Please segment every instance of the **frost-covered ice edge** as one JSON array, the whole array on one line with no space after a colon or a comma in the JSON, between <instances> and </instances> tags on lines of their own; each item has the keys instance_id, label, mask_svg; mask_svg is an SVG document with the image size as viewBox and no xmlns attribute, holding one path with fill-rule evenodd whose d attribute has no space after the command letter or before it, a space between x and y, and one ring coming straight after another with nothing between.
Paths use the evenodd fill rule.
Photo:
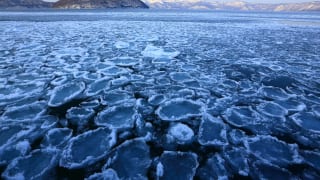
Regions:
<instances>
[{"instance_id":1,"label":"frost-covered ice edge","mask_svg":"<svg viewBox=\"0 0 320 180\"><path fill-rule=\"evenodd\" d=\"M240 178L263 179L320 179L320 38L320 17L316 14L286 14L183 12L96 12L34 12L0 12L0 111L0 176L5 179L192 179L236 179Z\"/></svg>"}]
</instances>

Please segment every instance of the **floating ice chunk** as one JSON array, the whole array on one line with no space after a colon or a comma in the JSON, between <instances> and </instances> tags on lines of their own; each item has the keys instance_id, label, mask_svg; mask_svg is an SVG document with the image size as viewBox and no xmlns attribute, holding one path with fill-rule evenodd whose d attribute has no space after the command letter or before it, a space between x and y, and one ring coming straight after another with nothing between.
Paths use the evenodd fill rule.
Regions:
<instances>
[{"instance_id":1,"label":"floating ice chunk","mask_svg":"<svg viewBox=\"0 0 320 180\"><path fill-rule=\"evenodd\" d=\"M139 98L138 100L137 98L136 105L138 112L144 115L149 115L153 113L154 113L154 108L148 104L148 103L145 99L141 98Z\"/></svg>"},{"instance_id":2,"label":"floating ice chunk","mask_svg":"<svg viewBox=\"0 0 320 180\"><path fill-rule=\"evenodd\" d=\"M225 158L227 162L231 168L235 175L236 174L244 176L248 176L250 171L249 168L247 157L247 155L244 149L237 149L237 148L225 152L224 155Z\"/></svg>"},{"instance_id":3,"label":"floating ice chunk","mask_svg":"<svg viewBox=\"0 0 320 180\"><path fill-rule=\"evenodd\" d=\"M142 54L144 57L159 58L174 58L176 57L181 53L177 51L165 51L164 49L148 44L150 45L147 45L145 49L144 50L143 52L142 50Z\"/></svg>"},{"instance_id":4,"label":"floating ice chunk","mask_svg":"<svg viewBox=\"0 0 320 180\"><path fill-rule=\"evenodd\" d=\"M215 115L213 116L218 116L224 112L222 111L224 111L229 107L231 107L234 103L231 97L227 96L227 97L220 98L215 100L210 106L211 106L210 109L210 114Z\"/></svg>"},{"instance_id":5,"label":"floating ice chunk","mask_svg":"<svg viewBox=\"0 0 320 180\"><path fill-rule=\"evenodd\" d=\"M253 85L254 86L251 81L247 80L244 80L239 82L239 87L241 91L244 95L256 94L256 91L252 89L254 89Z\"/></svg>"},{"instance_id":6,"label":"floating ice chunk","mask_svg":"<svg viewBox=\"0 0 320 180\"><path fill-rule=\"evenodd\" d=\"M311 166L319 171L320 171L320 153L318 152L313 151L309 151L305 150L300 153L303 158L304 158L305 162Z\"/></svg>"},{"instance_id":7,"label":"floating ice chunk","mask_svg":"<svg viewBox=\"0 0 320 180\"><path fill-rule=\"evenodd\" d=\"M266 102L257 106L257 110L261 113L267 116L279 118L283 117L288 114L288 110L283 108L283 107L273 102Z\"/></svg>"},{"instance_id":8,"label":"floating ice chunk","mask_svg":"<svg viewBox=\"0 0 320 180\"><path fill-rule=\"evenodd\" d=\"M291 136L294 140L300 144L301 144L306 147L311 148L318 148L320 140L320 138L319 133L315 133L315 132L302 129L295 127L296 132L291 134Z\"/></svg>"},{"instance_id":9,"label":"floating ice chunk","mask_svg":"<svg viewBox=\"0 0 320 180\"><path fill-rule=\"evenodd\" d=\"M97 63L91 66L94 66L91 68L99 70L104 69L111 67L114 67L113 64L107 61L108 62L102 62L104 63L101 62ZM97 74L96 72L95 74Z\"/></svg>"},{"instance_id":10,"label":"floating ice chunk","mask_svg":"<svg viewBox=\"0 0 320 180\"><path fill-rule=\"evenodd\" d=\"M85 92L86 95L88 96L92 96L98 94L109 87L110 85L110 79L109 77L105 77L105 78L100 79L96 81L89 85Z\"/></svg>"},{"instance_id":11,"label":"floating ice chunk","mask_svg":"<svg viewBox=\"0 0 320 180\"><path fill-rule=\"evenodd\" d=\"M150 149L149 147L144 140L140 139L133 139L135 140L130 140L126 141L115 149L110 153L108 162L107 163L104 168L110 168L114 169L117 173L120 179L147 179L147 175L148 169L151 164L150 153Z\"/></svg>"},{"instance_id":12,"label":"floating ice chunk","mask_svg":"<svg viewBox=\"0 0 320 180\"><path fill-rule=\"evenodd\" d=\"M206 179L209 177L213 179L221 180L225 180L229 179L228 176L229 174L225 166L226 166L225 161L219 154L214 154L216 155L211 156L206 162L204 166L199 169L199 171L198 175L200 179Z\"/></svg>"},{"instance_id":13,"label":"floating ice chunk","mask_svg":"<svg viewBox=\"0 0 320 180\"><path fill-rule=\"evenodd\" d=\"M153 42L159 42L160 40L159 36L153 35L154 34L149 34L146 36L142 36L136 39L136 41L140 41Z\"/></svg>"},{"instance_id":14,"label":"floating ice chunk","mask_svg":"<svg viewBox=\"0 0 320 180\"><path fill-rule=\"evenodd\" d=\"M142 137L147 141L149 141L151 139L154 132L154 128L152 124L153 123L147 122L145 122L145 120L146 119L140 118L136 121L136 132L137 136Z\"/></svg>"},{"instance_id":15,"label":"floating ice chunk","mask_svg":"<svg viewBox=\"0 0 320 180\"><path fill-rule=\"evenodd\" d=\"M235 64L228 66L230 67L224 68L226 69L224 72L229 79L233 79L238 81L245 80L252 80L258 77L259 77L259 70L256 66L252 65L246 65L242 63L243 64Z\"/></svg>"},{"instance_id":16,"label":"floating ice chunk","mask_svg":"<svg viewBox=\"0 0 320 180\"><path fill-rule=\"evenodd\" d=\"M160 58L156 58L152 60L152 63L157 64L167 64L171 63L172 59L167 57L162 57Z\"/></svg>"},{"instance_id":17,"label":"floating ice chunk","mask_svg":"<svg viewBox=\"0 0 320 180\"><path fill-rule=\"evenodd\" d=\"M108 127L112 129L125 129L132 128L134 125L135 121L137 117L137 113L134 107L132 106L118 106L114 107L110 107L103 111L99 113L95 119L95 123L99 126L104 126Z\"/></svg>"},{"instance_id":18,"label":"floating ice chunk","mask_svg":"<svg viewBox=\"0 0 320 180\"><path fill-rule=\"evenodd\" d=\"M100 105L100 104L99 100L95 99L95 100L88 101L86 102L82 102L80 105L80 107L84 108L93 109L97 109Z\"/></svg>"},{"instance_id":19,"label":"floating ice chunk","mask_svg":"<svg viewBox=\"0 0 320 180\"><path fill-rule=\"evenodd\" d=\"M6 94L2 95L0 91L0 107L1 109L8 105L12 106L15 105L26 105L22 103L42 94L43 89L41 88L35 87L35 90L23 87L19 87L15 86L13 89L13 86L9 86L5 88L3 88L10 92L9 94L4 93ZM1 92L1 87L0 90Z\"/></svg>"},{"instance_id":20,"label":"floating ice chunk","mask_svg":"<svg viewBox=\"0 0 320 180\"><path fill-rule=\"evenodd\" d=\"M3 171L2 177L6 179L48 179L53 178L52 175L58 162L57 159L57 153L56 151L48 150L35 150L37 151L33 151L30 155L24 157L20 157L12 161L8 166L4 172Z\"/></svg>"},{"instance_id":21,"label":"floating ice chunk","mask_svg":"<svg viewBox=\"0 0 320 180\"><path fill-rule=\"evenodd\" d=\"M1 84L6 85L8 83L8 79L3 77L0 78L0 82ZM0 89L2 89L0 88ZM0 92L2 92L0 91ZM0 94L2 94L0 93Z\"/></svg>"},{"instance_id":22,"label":"floating ice chunk","mask_svg":"<svg viewBox=\"0 0 320 180\"><path fill-rule=\"evenodd\" d=\"M24 154L24 155L31 150L31 147L29 141L25 140L21 141L16 144L16 149L22 153L20 154Z\"/></svg>"},{"instance_id":23,"label":"floating ice chunk","mask_svg":"<svg viewBox=\"0 0 320 180\"><path fill-rule=\"evenodd\" d=\"M14 159L21 156L25 156L26 154L30 152L31 148L30 144L28 140L17 141L16 145L12 144L11 146L7 146L7 147L0 150L0 166L5 166L7 165Z\"/></svg>"},{"instance_id":24,"label":"floating ice chunk","mask_svg":"<svg viewBox=\"0 0 320 180\"><path fill-rule=\"evenodd\" d=\"M116 57L118 58L111 59L111 63L112 62L116 65L122 67L128 67L133 66L139 64L140 60L135 58L129 57Z\"/></svg>"},{"instance_id":25,"label":"floating ice chunk","mask_svg":"<svg viewBox=\"0 0 320 180\"><path fill-rule=\"evenodd\" d=\"M100 173L96 173L92 175L85 179L88 180L119 180L119 176L118 178L117 172L116 172L112 169L107 169Z\"/></svg>"},{"instance_id":26,"label":"floating ice chunk","mask_svg":"<svg viewBox=\"0 0 320 180\"><path fill-rule=\"evenodd\" d=\"M287 99L289 100L277 101L274 102L278 104L290 112L295 112L304 111L302 110L306 109L306 105L304 103L297 100L291 99Z\"/></svg>"},{"instance_id":27,"label":"floating ice chunk","mask_svg":"<svg viewBox=\"0 0 320 180\"><path fill-rule=\"evenodd\" d=\"M106 128L98 128L98 129L86 132L71 139L68 144L63 151L62 156L60 160L60 166L70 169L74 169L83 168L91 165L106 157L106 156L111 148L116 142L115 132L110 130Z\"/></svg>"},{"instance_id":28,"label":"floating ice chunk","mask_svg":"<svg viewBox=\"0 0 320 180\"><path fill-rule=\"evenodd\" d=\"M181 69L187 71L194 71L198 70L199 66L192 64L185 64L181 66Z\"/></svg>"},{"instance_id":29,"label":"floating ice chunk","mask_svg":"<svg viewBox=\"0 0 320 180\"><path fill-rule=\"evenodd\" d=\"M16 148L12 146L4 148L0 152L0 166L5 167L13 160L18 157L24 156L26 154L22 154L22 152L16 149Z\"/></svg>"},{"instance_id":30,"label":"floating ice chunk","mask_svg":"<svg viewBox=\"0 0 320 180\"><path fill-rule=\"evenodd\" d=\"M314 105L312 108L313 111L315 115L319 117L320 119L320 105Z\"/></svg>"},{"instance_id":31,"label":"floating ice chunk","mask_svg":"<svg viewBox=\"0 0 320 180\"><path fill-rule=\"evenodd\" d=\"M46 109L46 103L42 102L35 102L37 103L28 104L17 107L11 107L6 110L3 114L2 116L3 120L14 121L23 121L28 120L26 121L34 120L38 119L41 115L45 113Z\"/></svg>"},{"instance_id":32,"label":"floating ice chunk","mask_svg":"<svg viewBox=\"0 0 320 180\"><path fill-rule=\"evenodd\" d=\"M288 144L273 137L269 136L256 136L256 137L248 139L244 142L246 148L248 153L253 155L257 158L267 163L268 163L281 166L281 167L285 167L292 163L296 161L299 161L297 149L297 145L295 144Z\"/></svg>"},{"instance_id":33,"label":"floating ice chunk","mask_svg":"<svg viewBox=\"0 0 320 180\"><path fill-rule=\"evenodd\" d=\"M250 173L251 178L256 179L295 179L289 171L283 168L278 167L274 165L266 163L259 161L253 163L252 173Z\"/></svg>"},{"instance_id":34,"label":"floating ice chunk","mask_svg":"<svg viewBox=\"0 0 320 180\"><path fill-rule=\"evenodd\" d=\"M156 114L160 117L159 118L165 121L177 121L187 119L191 117L194 117L199 116L202 114L203 110L202 104L198 102L193 101L180 98L178 98L171 100L164 103L156 110Z\"/></svg>"},{"instance_id":35,"label":"floating ice chunk","mask_svg":"<svg viewBox=\"0 0 320 180\"><path fill-rule=\"evenodd\" d=\"M303 171L303 172L300 178L304 180L311 180L320 179L320 174L318 173L319 172L311 168L305 168Z\"/></svg>"},{"instance_id":36,"label":"floating ice chunk","mask_svg":"<svg viewBox=\"0 0 320 180\"><path fill-rule=\"evenodd\" d=\"M42 77L38 75L40 74L30 72L29 73L25 73L17 74L9 78L9 81L13 81L21 83L27 83L36 79L38 80L42 80Z\"/></svg>"},{"instance_id":37,"label":"floating ice chunk","mask_svg":"<svg viewBox=\"0 0 320 180\"><path fill-rule=\"evenodd\" d=\"M101 104L104 105L112 106L117 104L121 104L128 101L132 97L127 93L129 92L123 91L111 91L106 93L102 96L101 97Z\"/></svg>"},{"instance_id":38,"label":"floating ice chunk","mask_svg":"<svg viewBox=\"0 0 320 180\"><path fill-rule=\"evenodd\" d=\"M39 121L43 120L43 122L40 127L42 128L40 129L51 129L57 126L58 122L58 118L54 116L48 115L46 116L41 116L41 119L40 117Z\"/></svg>"},{"instance_id":39,"label":"floating ice chunk","mask_svg":"<svg viewBox=\"0 0 320 180\"><path fill-rule=\"evenodd\" d=\"M69 127L69 123L67 119L63 118L61 119L59 119L59 126L63 127L64 128L68 128Z\"/></svg>"},{"instance_id":40,"label":"floating ice chunk","mask_svg":"<svg viewBox=\"0 0 320 180\"><path fill-rule=\"evenodd\" d=\"M200 83L196 80L192 80L190 81L186 81L182 83L187 87L192 88L200 88Z\"/></svg>"},{"instance_id":41,"label":"floating ice chunk","mask_svg":"<svg viewBox=\"0 0 320 180\"><path fill-rule=\"evenodd\" d=\"M55 86L60 86L67 82L68 79L67 76L60 76L62 77L58 77L52 80L50 83L51 84Z\"/></svg>"},{"instance_id":42,"label":"floating ice chunk","mask_svg":"<svg viewBox=\"0 0 320 180\"><path fill-rule=\"evenodd\" d=\"M168 135L168 136L172 138L179 144L184 144L192 141L193 137L194 137L194 133L192 129L186 125L181 123L176 123L178 124L173 125L169 128Z\"/></svg>"},{"instance_id":43,"label":"floating ice chunk","mask_svg":"<svg viewBox=\"0 0 320 180\"><path fill-rule=\"evenodd\" d=\"M182 72L172 72L171 74L170 72L170 77L173 81L180 82L192 81L194 79L188 74L190 73Z\"/></svg>"},{"instance_id":44,"label":"floating ice chunk","mask_svg":"<svg viewBox=\"0 0 320 180\"><path fill-rule=\"evenodd\" d=\"M86 73L83 75L83 79L84 79L90 82L95 81L98 79L98 80L102 78L103 78L101 74L96 72L96 70L92 70L95 72L90 72Z\"/></svg>"},{"instance_id":45,"label":"floating ice chunk","mask_svg":"<svg viewBox=\"0 0 320 180\"><path fill-rule=\"evenodd\" d=\"M163 95L155 95L151 96L148 100L148 103L152 105L156 106L160 104L166 100L165 96Z\"/></svg>"},{"instance_id":46,"label":"floating ice chunk","mask_svg":"<svg viewBox=\"0 0 320 180\"><path fill-rule=\"evenodd\" d=\"M302 97L308 102L313 103L311 104L316 104L320 105L320 97L316 96L312 94L308 94L310 95L304 96Z\"/></svg>"},{"instance_id":47,"label":"floating ice chunk","mask_svg":"<svg viewBox=\"0 0 320 180\"><path fill-rule=\"evenodd\" d=\"M130 77L131 81L143 81L145 78L145 76L137 74L130 74Z\"/></svg>"},{"instance_id":48,"label":"floating ice chunk","mask_svg":"<svg viewBox=\"0 0 320 180\"><path fill-rule=\"evenodd\" d=\"M43 140L42 139L41 147L45 148L46 147L59 148L64 146L72 136L72 130L67 128L55 128L50 130L46 133L46 134Z\"/></svg>"},{"instance_id":49,"label":"floating ice chunk","mask_svg":"<svg viewBox=\"0 0 320 180\"><path fill-rule=\"evenodd\" d=\"M269 77L262 80L262 83L266 86L271 86L280 88L285 89L288 87L291 87L295 84L297 84L297 81L294 79L288 76L279 76L270 78Z\"/></svg>"},{"instance_id":50,"label":"floating ice chunk","mask_svg":"<svg viewBox=\"0 0 320 180\"><path fill-rule=\"evenodd\" d=\"M81 129L82 128L88 124L90 119L94 116L95 112L94 110L86 108L72 107L74 108L69 109L66 114L66 118L68 119L70 124L76 126Z\"/></svg>"},{"instance_id":51,"label":"floating ice chunk","mask_svg":"<svg viewBox=\"0 0 320 180\"><path fill-rule=\"evenodd\" d=\"M229 132L228 137L228 139L231 144L238 145L242 144L243 140L246 136L245 132L238 129L233 129Z\"/></svg>"},{"instance_id":52,"label":"floating ice chunk","mask_svg":"<svg viewBox=\"0 0 320 180\"><path fill-rule=\"evenodd\" d=\"M215 118L208 114L205 114L202 119L199 129L198 138L199 143L204 146L218 146L216 147L224 146L228 144L228 142L226 134L226 126L222 121L222 120Z\"/></svg>"},{"instance_id":53,"label":"floating ice chunk","mask_svg":"<svg viewBox=\"0 0 320 180\"><path fill-rule=\"evenodd\" d=\"M302 96L304 96L304 92L305 93L303 89L302 88L297 86L292 86L294 87L289 87L285 89L291 94Z\"/></svg>"},{"instance_id":54,"label":"floating ice chunk","mask_svg":"<svg viewBox=\"0 0 320 180\"><path fill-rule=\"evenodd\" d=\"M23 139L27 139L28 135L30 135L30 133L36 129L35 126L9 125L2 125L0 128L0 152L1 150L1 149L13 144L16 144L16 142Z\"/></svg>"},{"instance_id":55,"label":"floating ice chunk","mask_svg":"<svg viewBox=\"0 0 320 180\"><path fill-rule=\"evenodd\" d=\"M158 177L162 177L164 174L164 168L161 162L157 164L156 171L156 176Z\"/></svg>"},{"instance_id":56,"label":"floating ice chunk","mask_svg":"<svg viewBox=\"0 0 320 180\"><path fill-rule=\"evenodd\" d=\"M159 170L157 167L157 175L160 175L157 178L165 180L178 179L186 179L190 180L191 179L195 176L196 170L198 166L197 155L193 153L187 152L179 152L165 151L161 156L159 160L160 161L158 164L159 168ZM160 162L161 164L160 166L159 164Z\"/></svg>"},{"instance_id":57,"label":"floating ice chunk","mask_svg":"<svg viewBox=\"0 0 320 180\"><path fill-rule=\"evenodd\" d=\"M7 104L8 106L6 108L12 107L17 106L15 107L21 106L35 104L41 104L45 103L44 105L44 109L48 108L47 107L47 103L44 102L46 101L39 101L39 98L42 96L39 94L35 95L29 94L30 95L25 94L26 97L22 98L8 104ZM5 106L1 107L5 109Z\"/></svg>"},{"instance_id":58,"label":"floating ice chunk","mask_svg":"<svg viewBox=\"0 0 320 180\"><path fill-rule=\"evenodd\" d=\"M177 94L179 97L189 98L193 98L195 95L195 91L190 89L182 89L178 91Z\"/></svg>"},{"instance_id":59,"label":"floating ice chunk","mask_svg":"<svg viewBox=\"0 0 320 180\"><path fill-rule=\"evenodd\" d=\"M237 89L239 84L238 83L237 81L229 79L225 80L224 80L221 85L222 85L222 87L226 90L233 90Z\"/></svg>"},{"instance_id":60,"label":"floating ice chunk","mask_svg":"<svg viewBox=\"0 0 320 180\"><path fill-rule=\"evenodd\" d=\"M183 82L183 85L190 88L200 88L201 86L199 81L195 80L190 80L192 81L187 81Z\"/></svg>"},{"instance_id":61,"label":"floating ice chunk","mask_svg":"<svg viewBox=\"0 0 320 180\"><path fill-rule=\"evenodd\" d=\"M285 100L289 98L290 97L285 91L280 88L274 87L263 87L259 89L259 92L264 96L271 99L276 100Z\"/></svg>"},{"instance_id":62,"label":"floating ice chunk","mask_svg":"<svg viewBox=\"0 0 320 180\"><path fill-rule=\"evenodd\" d=\"M62 57L67 56L68 56L72 57L70 56L80 55L85 52L84 48L78 47L64 47L66 48L55 50L57 51L52 52L52 54L58 57L64 58Z\"/></svg>"},{"instance_id":63,"label":"floating ice chunk","mask_svg":"<svg viewBox=\"0 0 320 180\"><path fill-rule=\"evenodd\" d=\"M128 42L118 41L113 45L118 49L125 49L130 47L130 44Z\"/></svg>"},{"instance_id":64,"label":"floating ice chunk","mask_svg":"<svg viewBox=\"0 0 320 180\"><path fill-rule=\"evenodd\" d=\"M115 66L113 66L103 69L99 70L99 72L105 75L110 76L115 76L123 74L126 74L130 72L129 70L124 68Z\"/></svg>"},{"instance_id":65,"label":"floating ice chunk","mask_svg":"<svg viewBox=\"0 0 320 180\"><path fill-rule=\"evenodd\" d=\"M291 117L294 123L303 129L307 131L315 133L320 134L320 119L313 114L314 113L308 112L301 112L296 114L295 114L292 116Z\"/></svg>"},{"instance_id":66,"label":"floating ice chunk","mask_svg":"<svg viewBox=\"0 0 320 180\"><path fill-rule=\"evenodd\" d=\"M160 86L170 85L171 84L170 80L171 81L169 78L165 77L161 77L157 79L157 84L162 85Z\"/></svg>"},{"instance_id":67,"label":"floating ice chunk","mask_svg":"<svg viewBox=\"0 0 320 180\"><path fill-rule=\"evenodd\" d=\"M7 100L15 99L25 97L19 93L23 91L19 89L12 86L4 86L0 88L0 100L4 101Z\"/></svg>"},{"instance_id":68,"label":"floating ice chunk","mask_svg":"<svg viewBox=\"0 0 320 180\"><path fill-rule=\"evenodd\" d=\"M207 89L201 88L197 88L193 91L195 91L195 95L198 97L205 99L206 99L210 97L211 97L211 92Z\"/></svg>"},{"instance_id":69,"label":"floating ice chunk","mask_svg":"<svg viewBox=\"0 0 320 180\"><path fill-rule=\"evenodd\" d=\"M71 66L68 68L70 68L69 70L72 74L73 75L72 80L73 78L76 79L83 79L88 76L89 72L80 70L80 64L78 65ZM64 69L66 69L69 67L67 66L68 67ZM75 70L76 69L78 70Z\"/></svg>"},{"instance_id":70,"label":"floating ice chunk","mask_svg":"<svg viewBox=\"0 0 320 180\"><path fill-rule=\"evenodd\" d=\"M122 86L130 82L130 80L125 76L121 76L121 77L114 79L111 81L112 86Z\"/></svg>"},{"instance_id":71,"label":"floating ice chunk","mask_svg":"<svg viewBox=\"0 0 320 180\"><path fill-rule=\"evenodd\" d=\"M245 127L251 124L255 124L258 117L258 114L250 107L231 107L233 108L228 108L225 112L223 116L226 121L230 124L236 127Z\"/></svg>"},{"instance_id":72,"label":"floating ice chunk","mask_svg":"<svg viewBox=\"0 0 320 180\"><path fill-rule=\"evenodd\" d=\"M272 130L277 130L277 127L283 127L284 125L285 118L284 117L278 118L275 120L270 121L270 117L265 117L261 115L254 110L249 106L250 107L244 106L241 107L233 107L229 108L223 113L223 117L226 122L231 125L237 127L250 131L251 133L260 134L269 134L274 131Z\"/></svg>"},{"instance_id":73,"label":"floating ice chunk","mask_svg":"<svg viewBox=\"0 0 320 180\"><path fill-rule=\"evenodd\" d=\"M85 84L82 82L78 83L71 83L56 87L53 91L50 97L48 104L51 107L58 107L69 102L70 101L76 98L83 92L85 88Z\"/></svg>"}]
</instances>

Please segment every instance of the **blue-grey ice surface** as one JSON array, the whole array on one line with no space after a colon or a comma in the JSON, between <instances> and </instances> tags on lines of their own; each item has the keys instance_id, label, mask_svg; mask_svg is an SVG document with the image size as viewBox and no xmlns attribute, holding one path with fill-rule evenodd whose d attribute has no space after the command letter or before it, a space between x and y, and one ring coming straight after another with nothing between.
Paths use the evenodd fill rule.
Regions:
<instances>
[{"instance_id":1,"label":"blue-grey ice surface","mask_svg":"<svg viewBox=\"0 0 320 180\"><path fill-rule=\"evenodd\" d=\"M233 179L320 179L320 13L256 13L189 11L119 10L67 11L0 11L0 174L3 179Z\"/></svg>"}]
</instances>

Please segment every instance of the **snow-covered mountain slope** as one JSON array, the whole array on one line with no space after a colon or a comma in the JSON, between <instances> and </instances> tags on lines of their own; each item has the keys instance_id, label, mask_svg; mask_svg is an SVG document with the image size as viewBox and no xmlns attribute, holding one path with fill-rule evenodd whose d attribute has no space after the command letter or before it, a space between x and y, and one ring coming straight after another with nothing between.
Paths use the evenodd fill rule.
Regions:
<instances>
[{"instance_id":1,"label":"snow-covered mountain slope","mask_svg":"<svg viewBox=\"0 0 320 180\"><path fill-rule=\"evenodd\" d=\"M168 9L196 9L219 10L233 10L256 11L320 11L320 1L309 2L305 3L287 3L289 4L282 3L276 4L254 3L248 3L244 1L223 2L203 0L144 0L151 8Z\"/></svg>"}]
</instances>

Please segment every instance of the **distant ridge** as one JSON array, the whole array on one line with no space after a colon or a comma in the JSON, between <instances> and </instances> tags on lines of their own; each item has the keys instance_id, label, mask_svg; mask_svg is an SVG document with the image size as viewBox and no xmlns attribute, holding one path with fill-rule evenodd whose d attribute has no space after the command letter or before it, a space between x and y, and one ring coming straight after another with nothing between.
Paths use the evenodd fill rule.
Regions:
<instances>
[{"instance_id":1,"label":"distant ridge","mask_svg":"<svg viewBox=\"0 0 320 180\"><path fill-rule=\"evenodd\" d=\"M61 0L55 3L43 2L45 1L39 0L0 0L0 8L3 9L11 9L32 8L53 8L74 9L93 9L114 8L148 8L148 6L143 2L139 0Z\"/></svg>"},{"instance_id":2,"label":"distant ridge","mask_svg":"<svg viewBox=\"0 0 320 180\"><path fill-rule=\"evenodd\" d=\"M55 3L44 2L43 0L0 0L0 9L9 9L32 8L51 8L74 9L92 9L115 8L149 8L147 7L158 9L185 9L208 10L216 10L239 11L268 11L272 12L291 11L320 11L320 1L316 1L303 3L280 3L276 4L258 3L250 3L243 1L237 1L222 3L222 2L207 0L143 0L143 2L140 0L61 0Z\"/></svg>"},{"instance_id":3,"label":"distant ridge","mask_svg":"<svg viewBox=\"0 0 320 180\"><path fill-rule=\"evenodd\" d=\"M10 9L13 8L19 9L20 8L50 8L52 5L52 3L41 1L43 0L0 0L0 8Z\"/></svg>"},{"instance_id":4,"label":"distant ridge","mask_svg":"<svg viewBox=\"0 0 320 180\"><path fill-rule=\"evenodd\" d=\"M224 3L216 1L202 0L144 0L151 8L162 9L187 9L210 10L225 10L248 11L272 11L276 12L281 11L320 11L320 1L316 1L303 3L281 3L277 4L255 3L250 3L243 1L226 2Z\"/></svg>"},{"instance_id":5,"label":"distant ridge","mask_svg":"<svg viewBox=\"0 0 320 180\"><path fill-rule=\"evenodd\" d=\"M146 4L139 0L61 0L53 4L53 7L56 8L75 9L87 9L106 8L148 8L148 6Z\"/></svg>"}]
</instances>

